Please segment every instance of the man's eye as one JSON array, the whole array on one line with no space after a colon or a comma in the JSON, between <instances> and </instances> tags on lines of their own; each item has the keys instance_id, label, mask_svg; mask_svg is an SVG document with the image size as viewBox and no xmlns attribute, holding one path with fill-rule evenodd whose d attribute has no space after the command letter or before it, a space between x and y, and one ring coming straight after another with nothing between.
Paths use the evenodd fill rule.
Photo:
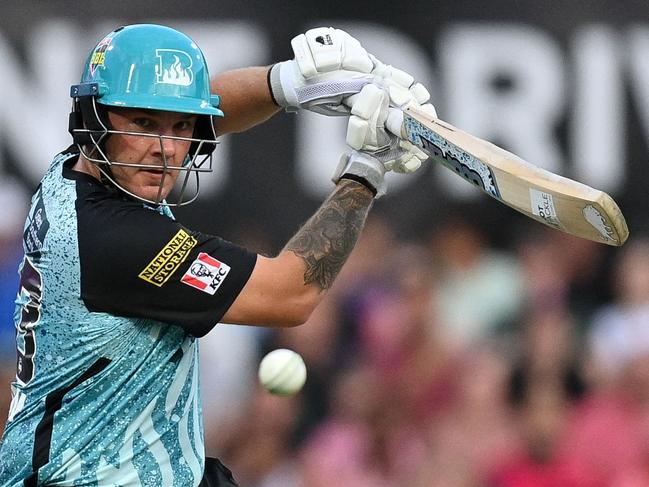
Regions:
<instances>
[{"instance_id":1,"label":"man's eye","mask_svg":"<svg viewBox=\"0 0 649 487\"><path fill-rule=\"evenodd\" d=\"M186 131L193 130L193 122L187 121L182 121L177 124L177 130L182 131Z\"/></svg>"},{"instance_id":2,"label":"man's eye","mask_svg":"<svg viewBox=\"0 0 649 487\"><path fill-rule=\"evenodd\" d=\"M138 118L133 120L133 123L139 127L144 128L149 128L153 125L152 124L151 120L146 118Z\"/></svg>"}]
</instances>

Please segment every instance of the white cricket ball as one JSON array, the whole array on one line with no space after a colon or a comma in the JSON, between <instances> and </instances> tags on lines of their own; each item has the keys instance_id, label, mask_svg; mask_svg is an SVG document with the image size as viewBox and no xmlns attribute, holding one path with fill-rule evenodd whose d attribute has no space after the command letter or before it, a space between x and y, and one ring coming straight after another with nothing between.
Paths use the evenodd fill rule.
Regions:
<instances>
[{"instance_id":1,"label":"white cricket ball","mask_svg":"<svg viewBox=\"0 0 649 487\"><path fill-rule=\"evenodd\" d=\"M305 364L301 356L297 353L288 349L277 349L268 353L261 361L258 372L260 382L268 391L275 395L288 396L297 393L303 386L305 382L307 373Z\"/></svg>"}]
</instances>

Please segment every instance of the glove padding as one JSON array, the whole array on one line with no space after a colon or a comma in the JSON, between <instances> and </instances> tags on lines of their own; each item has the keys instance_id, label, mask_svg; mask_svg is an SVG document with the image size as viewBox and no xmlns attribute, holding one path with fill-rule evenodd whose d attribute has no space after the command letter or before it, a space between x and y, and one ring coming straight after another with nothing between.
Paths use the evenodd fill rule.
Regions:
<instances>
[{"instance_id":1,"label":"glove padding","mask_svg":"<svg viewBox=\"0 0 649 487\"><path fill-rule=\"evenodd\" d=\"M429 103L430 95L428 91L422 84L415 81L413 76L397 68L383 63L375 57L370 55L375 67L372 71L373 79L373 83L383 88L388 92L390 108L386 122L386 128L391 132L397 135L401 136L401 128L403 124L403 111L410 107L415 107L432 117L437 119L437 114L433 105Z\"/></svg>"},{"instance_id":2,"label":"glove padding","mask_svg":"<svg viewBox=\"0 0 649 487\"><path fill-rule=\"evenodd\" d=\"M269 81L272 94L277 104L289 111L295 111L302 108L326 115L347 115L350 109L341 103L344 98L360 91L363 86L372 80L371 72L375 65L370 56L357 40L344 31L328 27L314 28L296 37L291 41L295 59L275 64L270 70Z\"/></svg>"},{"instance_id":3,"label":"glove padding","mask_svg":"<svg viewBox=\"0 0 649 487\"><path fill-rule=\"evenodd\" d=\"M390 98L390 106L404 110L410 106L414 106L437 118L436 112L434 106L429 103L430 95L427 89L420 83L415 81L413 76L400 69L385 64L370 54L374 67L371 73L373 77L373 83L387 90Z\"/></svg>"},{"instance_id":4,"label":"glove padding","mask_svg":"<svg viewBox=\"0 0 649 487\"><path fill-rule=\"evenodd\" d=\"M372 82L387 89L390 97L390 106L403 109L411 104L422 108L430 114L434 114L434 107L426 103L430 95L423 85L414 81L413 77L406 72L385 64L367 52L357 40L344 31L330 27L320 27L308 31L295 37L291 42L295 59L275 64L269 72L269 83L272 95L278 105L289 111L296 111L301 108L330 116L348 115L350 111L348 106L342 102L346 97L360 92L364 85ZM397 113L393 125L400 127ZM395 117L390 115L389 120Z\"/></svg>"},{"instance_id":5,"label":"glove padding","mask_svg":"<svg viewBox=\"0 0 649 487\"><path fill-rule=\"evenodd\" d=\"M385 128L390 113L395 112L396 120L401 113L401 123L403 122L403 114L401 109L389 108L390 98L387 90L373 84L365 86L358 95L354 95L346 101L351 104L351 115L348 123L346 141L354 149L375 153L379 152L385 155L383 158L386 169L401 173L411 173L417 170L429 156L414 145L387 132ZM395 127L394 133L401 134L401 124Z\"/></svg>"}]
</instances>

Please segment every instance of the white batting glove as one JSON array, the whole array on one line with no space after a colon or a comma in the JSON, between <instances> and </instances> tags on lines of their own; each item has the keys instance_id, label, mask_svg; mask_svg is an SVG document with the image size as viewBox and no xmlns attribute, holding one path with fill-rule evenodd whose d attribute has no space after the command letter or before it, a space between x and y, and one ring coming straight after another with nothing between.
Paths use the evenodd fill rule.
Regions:
<instances>
[{"instance_id":1,"label":"white batting glove","mask_svg":"<svg viewBox=\"0 0 649 487\"><path fill-rule=\"evenodd\" d=\"M404 71L389 65L383 63L370 54L375 67L372 71L373 79L373 83L387 90L389 96L391 108L396 108L397 110L390 109L386 123L386 127L394 134L401 136L400 132L403 122L403 111L409 107L416 107L432 117L437 118L437 114L433 105L429 103L430 95L428 91L422 84L415 81L413 76Z\"/></svg>"},{"instance_id":2,"label":"white batting glove","mask_svg":"<svg viewBox=\"0 0 649 487\"><path fill-rule=\"evenodd\" d=\"M348 145L354 149L368 152L373 154L381 152L381 158L387 170L391 170L399 173L411 173L417 170L428 157L424 152L406 140L401 139L386 131L386 123L391 112L401 112L401 110L388 108L390 100L387 90L372 84L365 86L358 95L351 96L347 101L351 106L351 115L348 123L346 140ZM397 133L400 133L400 124Z\"/></svg>"},{"instance_id":3,"label":"white batting glove","mask_svg":"<svg viewBox=\"0 0 649 487\"><path fill-rule=\"evenodd\" d=\"M344 31L330 27L320 27L308 31L295 37L291 42L295 59L275 64L269 72L269 83L272 95L278 105L289 111L296 111L301 108L330 116L349 115L349 108L342 102L346 97L358 93L367 83L374 82L388 89L390 96L390 105L402 109L411 102L429 112L434 110L431 104L426 104L430 95L424 86L415 82L413 77L406 72L385 64L366 51L357 40Z\"/></svg>"},{"instance_id":4,"label":"white batting glove","mask_svg":"<svg viewBox=\"0 0 649 487\"><path fill-rule=\"evenodd\" d=\"M359 94L351 96L347 101L351 108L351 115L348 123L346 141L353 149L374 152L384 149L390 142L390 136L385 129L385 124L388 116L389 98L387 91L373 84L369 84L363 87Z\"/></svg>"},{"instance_id":5,"label":"white batting glove","mask_svg":"<svg viewBox=\"0 0 649 487\"><path fill-rule=\"evenodd\" d=\"M387 90L390 97L390 105L397 108L404 109L410 106L415 106L436 117L436 111L432 104L428 103L430 95L427 89L420 83L415 81L413 76L404 71L389 65L384 64L374 56L370 54L374 67L371 73L373 76L373 82Z\"/></svg>"},{"instance_id":6,"label":"white batting glove","mask_svg":"<svg viewBox=\"0 0 649 487\"><path fill-rule=\"evenodd\" d=\"M371 81L373 77L370 73L374 68L373 60L357 40L344 31L328 27L314 28L296 37L291 41L295 59L275 64L269 72L269 83L272 95L277 103L288 111L296 111L299 107L327 115L347 115L350 109L343 104L343 99L360 91L362 87Z\"/></svg>"}]
</instances>

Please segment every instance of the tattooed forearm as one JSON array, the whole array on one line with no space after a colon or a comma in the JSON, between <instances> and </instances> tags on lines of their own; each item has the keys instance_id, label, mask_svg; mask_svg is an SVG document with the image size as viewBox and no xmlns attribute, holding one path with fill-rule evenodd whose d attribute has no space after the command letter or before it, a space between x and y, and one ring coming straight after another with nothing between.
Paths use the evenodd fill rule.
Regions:
<instances>
[{"instance_id":1,"label":"tattooed forearm","mask_svg":"<svg viewBox=\"0 0 649 487\"><path fill-rule=\"evenodd\" d=\"M373 201L373 197L369 190L359 183L347 180L341 180L336 189L318 210L286 245L285 250L290 250L303 259L306 264L304 279L305 284L316 283L322 291L330 288L354 246L364 225L368 213Z\"/></svg>"}]
</instances>

